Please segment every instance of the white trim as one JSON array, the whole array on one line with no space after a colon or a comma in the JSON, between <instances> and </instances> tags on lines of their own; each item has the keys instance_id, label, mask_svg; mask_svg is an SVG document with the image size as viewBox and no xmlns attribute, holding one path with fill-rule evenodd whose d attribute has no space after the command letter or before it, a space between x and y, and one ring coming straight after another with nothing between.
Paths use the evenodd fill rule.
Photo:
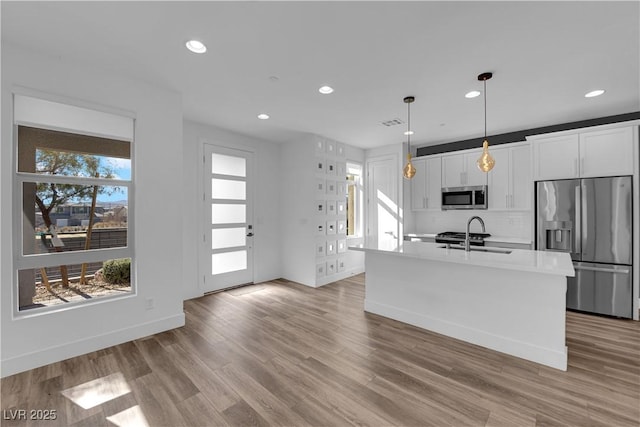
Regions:
<instances>
[{"instance_id":1,"label":"white trim","mask_svg":"<svg viewBox=\"0 0 640 427\"><path fill-rule=\"evenodd\" d=\"M507 336L503 336L468 326L454 323L441 319L432 317L426 314L413 312L404 309L370 300L365 300L364 306L366 312L375 314L392 319L470 343L555 368L563 371L567 371L567 349L566 345L563 352L552 348L546 348L526 342L519 341Z\"/></svg>"},{"instance_id":2,"label":"white trim","mask_svg":"<svg viewBox=\"0 0 640 427\"><path fill-rule=\"evenodd\" d=\"M136 119L137 117L136 113L130 110L120 108L106 105L62 95L14 84L11 90L12 94L36 98L47 101L54 102L97 111L109 114L121 116Z\"/></svg>"},{"instance_id":3,"label":"white trim","mask_svg":"<svg viewBox=\"0 0 640 427\"><path fill-rule=\"evenodd\" d=\"M53 312L58 313L79 308L108 303L114 300L123 300L137 297L137 292L132 291L127 293L101 296L87 300L70 301L70 302L62 304L57 304L52 306L40 307L36 309L32 309L18 312L20 313L11 317L13 321L20 321L25 319L36 318Z\"/></svg>"},{"instance_id":4,"label":"white trim","mask_svg":"<svg viewBox=\"0 0 640 427\"><path fill-rule=\"evenodd\" d=\"M148 336L185 325L185 313L167 317L153 321L95 336L46 348L33 352L2 360L0 377L4 377L67 359L82 354L88 353Z\"/></svg>"},{"instance_id":5,"label":"white trim","mask_svg":"<svg viewBox=\"0 0 640 427\"><path fill-rule=\"evenodd\" d=\"M41 183L43 182L61 184L74 184L89 186L112 186L131 187L132 182L129 180L121 180L105 178L74 176L54 175L23 172L17 172L15 175L19 183L29 182L30 183Z\"/></svg>"},{"instance_id":6,"label":"white trim","mask_svg":"<svg viewBox=\"0 0 640 427\"><path fill-rule=\"evenodd\" d=\"M15 269L20 270L33 268L50 267L62 265L71 265L94 262L104 261L112 259L129 258L133 258L131 254L131 249L127 247L117 247L115 248L110 248L83 250L76 251L23 255L19 254L15 262Z\"/></svg>"},{"instance_id":7,"label":"white trim","mask_svg":"<svg viewBox=\"0 0 640 427\"><path fill-rule=\"evenodd\" d=\"M39 128L43 127L66 130L80 134L86 134L103 135L111 139L133 141L134 123L133 118L69 104L14 93L14 123Z\"/></svg>"}]
</instances>

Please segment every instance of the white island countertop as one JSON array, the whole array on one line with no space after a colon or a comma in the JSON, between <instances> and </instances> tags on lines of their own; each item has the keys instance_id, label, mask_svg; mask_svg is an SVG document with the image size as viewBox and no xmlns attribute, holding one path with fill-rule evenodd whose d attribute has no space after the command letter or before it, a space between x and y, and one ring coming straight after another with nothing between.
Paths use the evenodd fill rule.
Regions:
<instances>
[{"instance_id":1,"label":"white island countertop","mask_svg":"<svg viewBox=\"0 0 640 427\"><path fill-rule=\"evenodd\" d=\"M395 249L386 249L375 246L358 245L349 247L350 250L375 253L383 253L397 256L460 264L520 271L526 271L556 275L573 277L575 273L571 259L568 253L514 249L508 254L491 252L475 251L466 252L462 249L450 249L442 248L443 244L436 243L403 241L400 247Z\"/></svg>"}]
</instances>

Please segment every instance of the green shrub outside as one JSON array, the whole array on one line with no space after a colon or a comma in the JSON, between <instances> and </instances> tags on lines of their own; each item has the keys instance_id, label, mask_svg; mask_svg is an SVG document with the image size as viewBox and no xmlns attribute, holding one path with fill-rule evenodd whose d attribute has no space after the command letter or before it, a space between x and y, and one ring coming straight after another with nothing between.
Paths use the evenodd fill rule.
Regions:
<instances>
[{"instance_id":1,"label":"green shrub outside","mask_svg":"<svg viewBox=\"0 0 640 427\"><path fill-rule=\"evenodd\" d=\"M130 281L130 259L115 259L103 262L103 276L105 280L109 283L114 284L126 283Z\"/></svg>"}]
</instances>

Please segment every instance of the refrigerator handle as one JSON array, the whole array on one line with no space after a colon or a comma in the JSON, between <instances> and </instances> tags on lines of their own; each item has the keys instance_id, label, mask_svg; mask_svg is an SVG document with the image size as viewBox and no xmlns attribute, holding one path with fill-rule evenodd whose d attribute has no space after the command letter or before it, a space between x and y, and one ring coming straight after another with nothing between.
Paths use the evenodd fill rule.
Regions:
<instances>
[{"instance_id":1,"label":"refrigerator handle","mask_svg":"<svg viewBox=\"0 0 640 427\"><path fill-rule=\"evenodd\" d=\"M593 239L596 236L589 236L589 219L590 221L588 203L596 203L594 191L588 192L587 183L583 180L581 180L581 209L580 207L581 215L581 229L580 233L581 243L580 247L581 259L583 259L584 252L589 252L590 250L589 246L587 243L589 238ZM592 197L592 201L588 199Z\"/></svg>"},{"instance_id":2,"label":"refrigerator handle","mask_svg":"<svg viewBox=\"0 0 640 427\"><path fill-rule=\"evenodd\" d=\"M582 228L581 223L582 215L581 192L581 186L577 185L575 188L575 218L573 230L574 232L574 248L573 252L581 256L582 248Z\"/></svg>"},{"instance_id":3,"label":"refrigerator handle","mask_svg":"<svg viewBox=\"0 0 640 427\"><path fill-rule=\"evenodd\" d=\"M589 271L609 273L628 274L630 273L630 269L626 268L616 268L618 269L612 268L593 267L578 265L574 265L574 269L577 270L584 270Z\"/></svg>"}]
</instances>

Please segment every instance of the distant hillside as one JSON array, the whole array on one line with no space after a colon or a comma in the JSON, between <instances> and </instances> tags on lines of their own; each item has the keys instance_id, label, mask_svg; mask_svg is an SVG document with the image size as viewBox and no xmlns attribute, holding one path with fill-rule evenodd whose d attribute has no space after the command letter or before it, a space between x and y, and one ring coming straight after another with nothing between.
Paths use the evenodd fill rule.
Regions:
<instances>
[{"instance_id":1,"label":"distant hillside","mask_svg":"<svg viewBox=\"0 0 640 427\"><path fill-rule=\"evenodd\" d=\"M125 199L126 200L107 201L103 201L99 200L98 199L97 204L107 208L119 206L128 206L128 201Z\"/></svg>"}]
</instances>

